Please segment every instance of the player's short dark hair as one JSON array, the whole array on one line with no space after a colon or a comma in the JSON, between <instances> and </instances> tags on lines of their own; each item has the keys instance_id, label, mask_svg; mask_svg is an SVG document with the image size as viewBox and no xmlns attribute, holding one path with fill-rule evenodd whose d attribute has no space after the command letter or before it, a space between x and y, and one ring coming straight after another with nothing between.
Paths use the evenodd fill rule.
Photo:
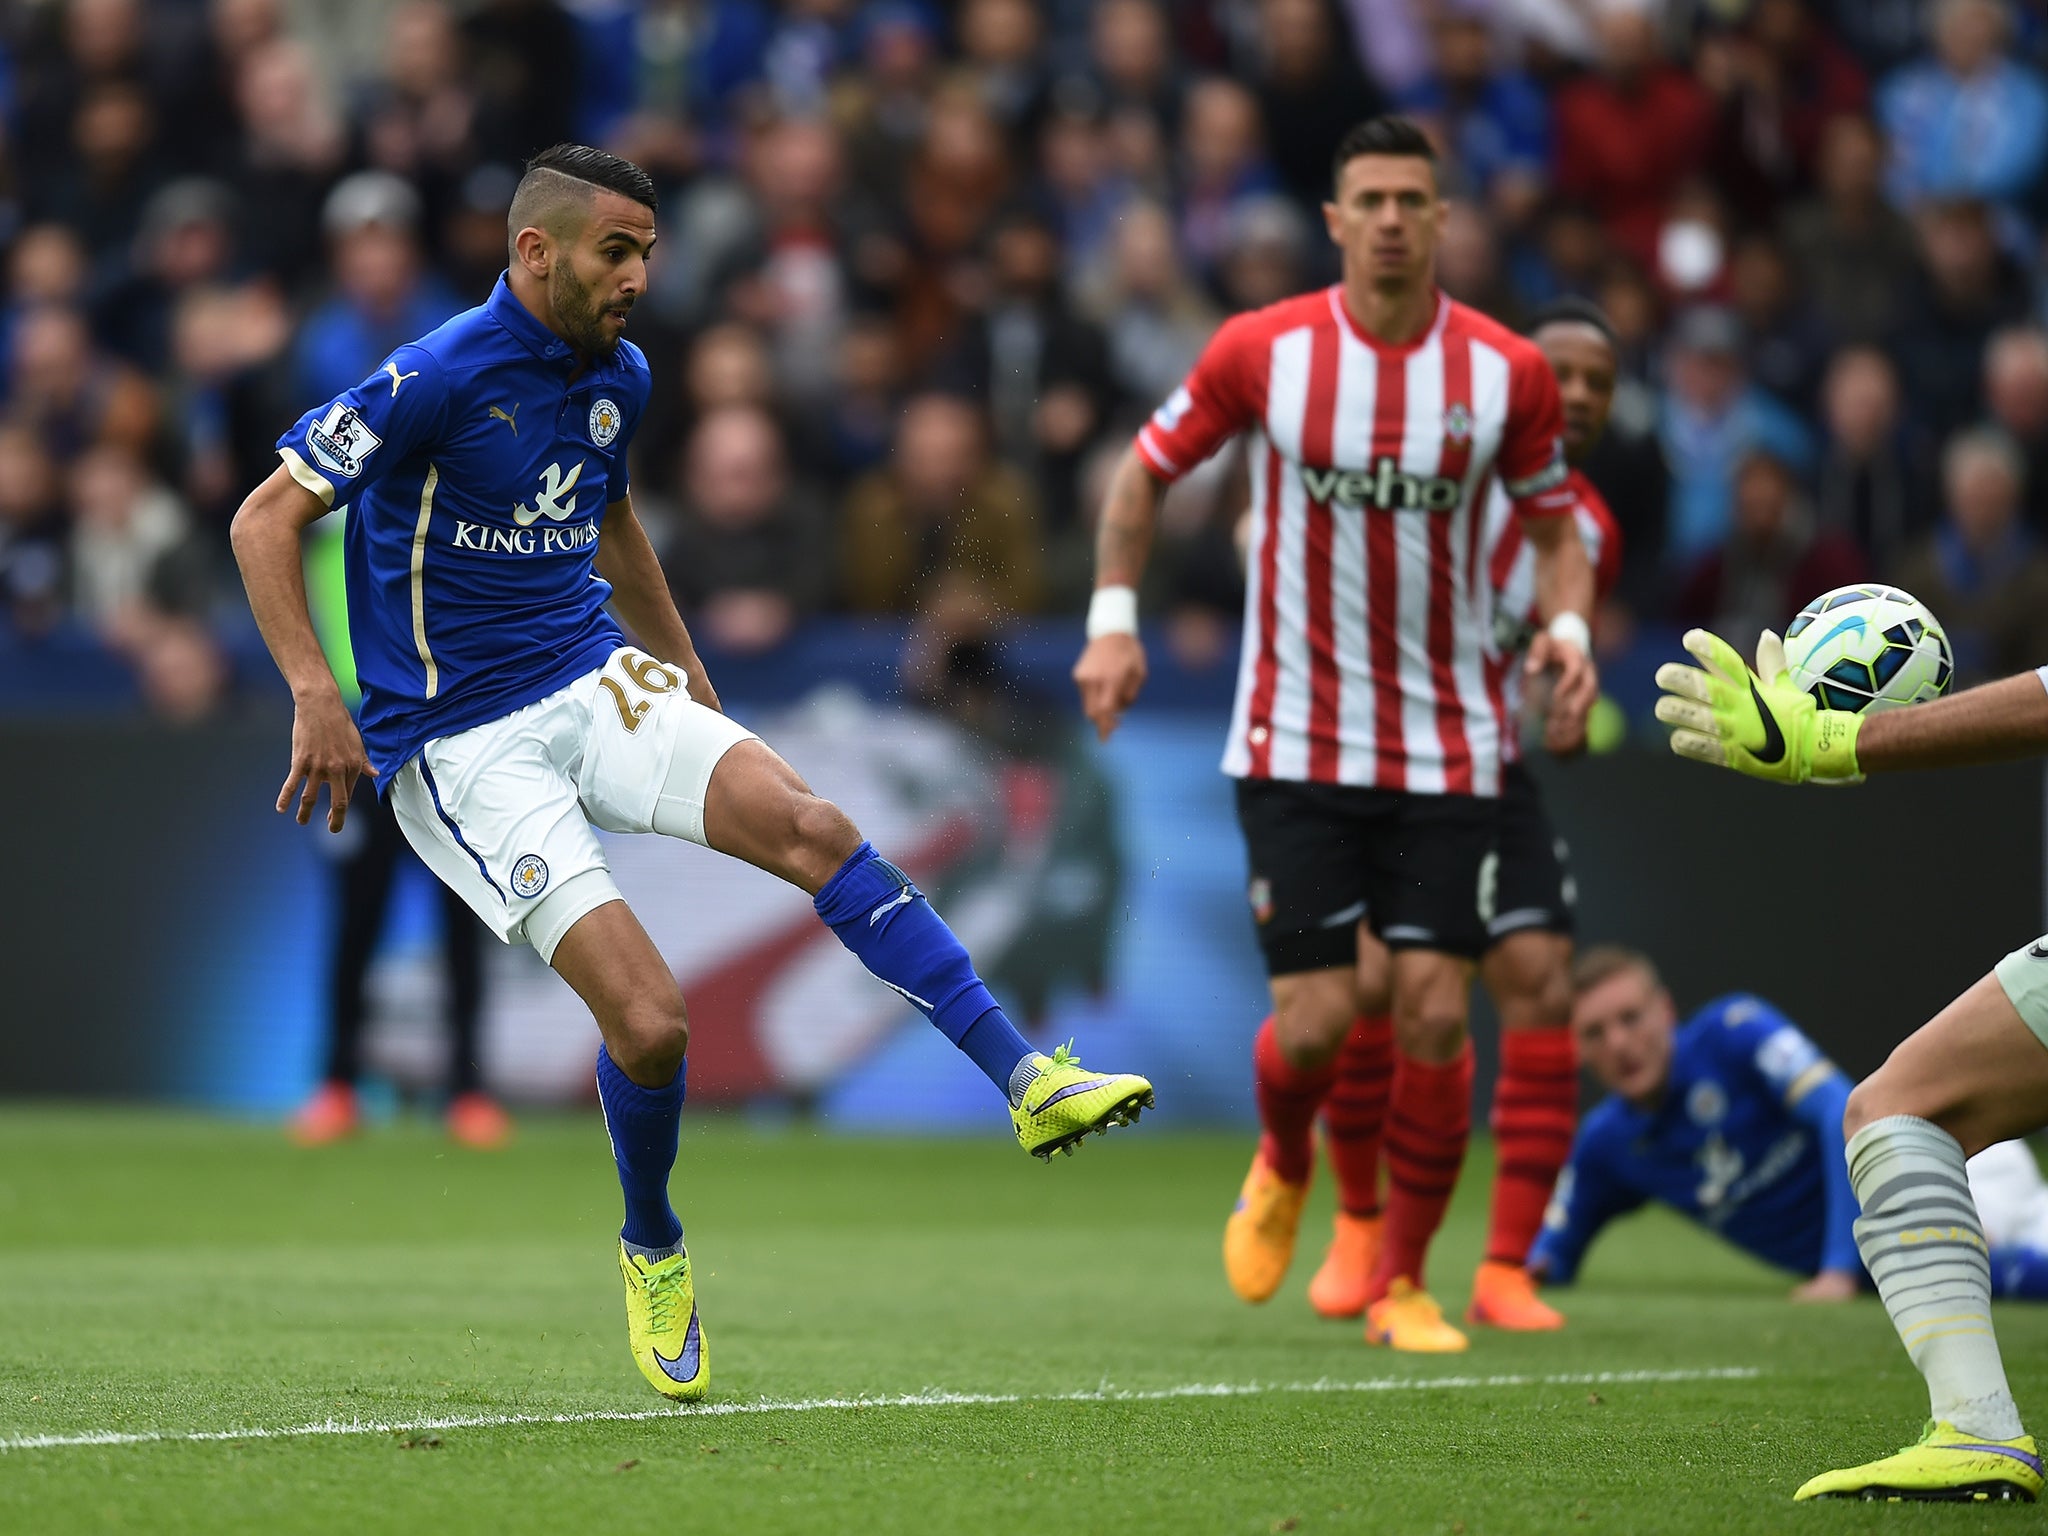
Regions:
<instances>
[{"instance_id":1,"label":"player's short dark hair","mask_svg":"<svg viewBox=\"0 0 2048 1536\"><path fill-rule=\"evenodd\" d=\"M1368 155L1418 158L1427 162L1434 172L1438 159L1436 148L1420 124L1405 116L1386 114L1355 124L1341 139L1333 156L1331 174L1333 188L1340 180L1345 167L1353 159Z\"/></svg>"},{"instance_id":2,"label":"player's short dark hair","mask_svg":"<svg viewBox=\"0 0 2048 1536\"><path fill-rule=\"evenodd\" d=\"M1574 996L1581 996L1620 974L1635 971L1645 975L1653 988L1661 988L1663 984L1654 962L1642 951L1618 944L1602 944L1590 947L1580 953L1574 961L1571 978Z\"/></svg>"},{"instance_id":3,"label":"player's short dark hair","mask_svg":"<svg viewBox=\"0 0 2048 1536\"><path fill-rule=\"evenodd\" d=\"M566 142L556 144L540 152L525 164L523 181L539 172L552 172L618 194L653 211L658 211L658 197L654 181L647 172L629 160L588 145Z\"/></svg>"},{"instance_id":4,"label":"player's short dark hair","mask_svg":"<svg viewBox=\"0 0 2048 1536\"><path fill-rule=\"evenodd\" d=\"M1619 350L1618 336L1611 321L1602 308L1590 299L1573 295L1566 295L1552 300L1541 306L1530 319L1525 333L1532 337L1546 327L1556 324L1583 324L1597 331L1612 348Z\"/></svg>"}]
</instances>

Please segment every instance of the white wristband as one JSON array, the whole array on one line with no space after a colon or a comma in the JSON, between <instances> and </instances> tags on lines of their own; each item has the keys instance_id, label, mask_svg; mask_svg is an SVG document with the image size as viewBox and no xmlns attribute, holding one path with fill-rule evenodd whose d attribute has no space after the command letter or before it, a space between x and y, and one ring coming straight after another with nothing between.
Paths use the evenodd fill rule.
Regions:
<instances>
[{"instance_id":1,"label":"white wristband","mask_svg":"<svg viewBox=\"0 0 2048 1536\"><path fill-rule=\"evenodd\" d=\"M1108 634L1135 634L1137 630L1137 593L1133 587L1124 585L1099 587L1093 593L1086 621L1086 637L1091 640Z\"/></svg>"},{"instance_id":2,"label":"white wristband","mask_svg":"<svg viewBox=\"0 0 2048 1536\"><path fill-rule=\"evenodd\" d=\"M1553 639L1576 648L1584 655L1591 656L1591 633L1586 619L1576 612L1564 611L1554 616L1547 626L1547 632Z\"/></svg>"}]
</instances>

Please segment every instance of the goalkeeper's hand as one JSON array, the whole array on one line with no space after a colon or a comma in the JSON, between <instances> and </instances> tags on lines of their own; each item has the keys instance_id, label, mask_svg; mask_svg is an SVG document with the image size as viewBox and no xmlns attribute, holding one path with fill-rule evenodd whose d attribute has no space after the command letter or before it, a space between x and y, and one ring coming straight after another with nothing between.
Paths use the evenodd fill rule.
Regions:
<instances>
[{"instance_id":1,"label":"goalkeeper's hand","mask_svg":"<svg viewBox=\"0 0 2048 1536\"><path fill-rule=\"evenodd\" d=\"M1754 676L1731 645L1705 630L1693 629L1684 634L1683 645L1703 666L1667 663L1659 667L1655 679L1665 695L1656 702L1656 717L1674 727L1670 744L1676 754L1776 782L1859 782L1862 778L1854 748L1862 717L1848 712L1820 710L1812 697L1789 681L1781 638L1767 629L1759 638Z\"/></svg>"}]
</instances>

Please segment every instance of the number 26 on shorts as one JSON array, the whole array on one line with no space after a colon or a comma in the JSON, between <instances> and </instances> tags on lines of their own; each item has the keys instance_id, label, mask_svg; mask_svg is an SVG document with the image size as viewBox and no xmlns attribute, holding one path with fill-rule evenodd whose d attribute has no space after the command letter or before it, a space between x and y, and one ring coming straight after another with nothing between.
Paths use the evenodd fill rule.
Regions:
<instances>
[{"instance_id":1,"label":"number 26 on shorts","mask_svg":"<svg viewBox=\"0 0 2048 1536\"><path fill-rule=\"evenodd\" d=\"M627 690L629 686L641 693L656 696L672 693L682 686L682 678L677 671L651 658L630 650L620 650L612 661L624 674L624 681L611 675L609 667L599 679L599 687L609 694L618 712L623 728L629 733L636 732L649 711L652 702L648 698L630 699Z\"/></svg>"}]
</instances>

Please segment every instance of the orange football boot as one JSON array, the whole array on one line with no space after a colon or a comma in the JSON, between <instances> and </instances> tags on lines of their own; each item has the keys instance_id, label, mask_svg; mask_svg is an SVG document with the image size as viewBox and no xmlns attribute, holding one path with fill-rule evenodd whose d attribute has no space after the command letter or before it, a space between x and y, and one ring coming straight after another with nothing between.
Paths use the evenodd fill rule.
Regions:
<instances>
[{"instance_id":1,"label":"orange football boot","mask_svg":"<svg viewBox=\"0 0 2048 1536\"><path fill-rule=\"evenodd\" d=\"M513 1128L512 1118L495 1099L480 1090L457 1095L448 1105L445 1118L448 1135L458 1143L478 1150L497 1150L511 1139Z\"/></svg>"},{"instance_id":2,"label":"orange football boot","mask_svg":"<svg viewBox=\"0 0 2048 1536\"><path fill-rule=\"evenodd\" d=\"M1565 1327L1566 1317L1538 1297L1535 1284L1524 1267L1490 1260L1481 1264L1475 1276L1472 1299L1466 1313L1467 1322L1512 1331L1553 1331Z\"/></svg>"},{"instance_id":3,"label":"orange football boot","mask_svg":"<svg viewBox=\"0 0 2048 1536\"><path fill-rule=\"evenodd\" d=\"M1308 1298L1313 1309L1326 1318L1355 1318L1366 1310L1370 1279L1379 1255L1383 1217L1357 1217L1341 1211L1335 1214L1332 1237L1321 1265L1308 1287Z\"/></svg>"},{"instance_id":4,"label":"orange football boot","mask_svg":"<svg viewBox=\"0 0 2048 1536\"><path fill-rule=\"evenodd\" d=\"M346 1138L361 1129L362 1116L357 1094L352 1086L339 1082L324 1082L294 1116L288 1128L289 1137L300 1146L323 1146Z\"/></svg>"},{"instance_id":5,"label":"orange football boot","mask_svg":"<svg viewBox=\"0 0 2048 1536\"><path fill-rule=\"evenodd\" d=\"M1466 1351L1469 1341L1464 1333L1444 1321L1439 1304L1403 1276L1393 1279L1387 1295L1367 1308L1364 1333L1367 1344L1385 1345L1399 1351L1425 1353L1450 1353Z\"/></svg>"},{"instance_id":6,"label":"orange football boot","mask_svg":"<svg viewBox=\"0 0 2048 1536\"><path fill-rule=\"evenodd\" d=\"M1267 1301L1283 1281L1291 1261L1308 1184L1291 1185L1274 1173L1261 1155L1255 1155L1224 1233L1224 1261L1229 1284L1239 1299L1255 1304Z\"/></svg>"}]
</instances>

